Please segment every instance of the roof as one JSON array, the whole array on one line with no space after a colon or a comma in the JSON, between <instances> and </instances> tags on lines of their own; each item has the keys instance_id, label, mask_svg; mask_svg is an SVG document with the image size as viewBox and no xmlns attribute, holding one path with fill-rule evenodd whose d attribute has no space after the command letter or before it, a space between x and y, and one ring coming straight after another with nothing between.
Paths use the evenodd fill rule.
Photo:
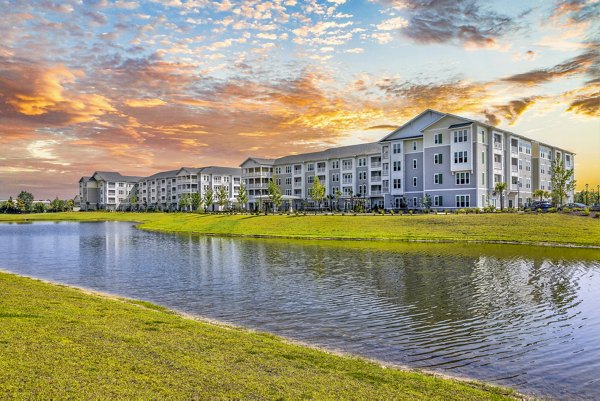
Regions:
<instances>
[{"instance_id":1,"label":"roof","mask_svg":"<svg viewBox=\"0 0 600 401\"><path fill-rule=\"evenodd\" d=\"M381 148L379 142L370 143L345 146L327 149L322 151L287 156L276 159L274 164L278 165L285 164L289 164L313 161L318 161L330 159L334 159L348 157L353 157L362 155L379 154L381 153Z\"/></svg>"},{"instance_id":2,"label":"roof","mask_svg":"<svg viewBox=\"0 0 600 401\"><path fill-rule=\"evenodd\" d=\"M208 167L203 167L200 169L202 174L203 173L210 174L233 175L240 175L241 177L241 168L237 167L232 167L210 166L206 166Z\"/></svg>"},{"instance_id":3,"label":"roof","mask_svg":"<svg viewBox=\"0 0 600 401\"><path fill-rule=\"evenodd\" d=\"M108 182L129 182L136 183L144 177L134 176L124 176L117 172L109 172L97 171L90 177L98 181L97 176L101 180Z\"/></svg>"},{"instance_id":4,"label":"roof","mask_svg":"<svg viewBox=\"0 0 600 401\"><path fill-rule=\"evenodd\" d=\"M447 115L447 114L431 109L427 109L411 119L384 137L378 142L384 142L399 139L408 139L422 136L422 130L426 127L438 121Z\"/></svg>"},{"instance_id":5,"label":"roof","mask_svg":"<svg viewBox=\"0 0 600 401\"><path fill-rule=\"evenodd\" d=\"M146 177L141 178L140 181L152 179L159 179L175 177L177 173L180 170L171 170L167 171L159 172L153 175Z\"/></svg>"},{"instance_id":6,"label":"roof","mask_svg":"<svg viewBox=\"0 0 600 401\"><path fill-rule=\"evenodd\" d=\"M240 164L240 167L249 161L253 161L258 164L261 165L273 165L276 159L259 158L255 157L249 157Z\"/></svg>"},{"instance_id":7,"label":"roof","mask_svg":"<svg viewBox=\"0 0 600 401\"><path fill-rule=\"evenodd\" d=\"M448 129L451 129L465 127L469 126L473 124L472 120L471 122L467 122L463 123L455 124L449 126Z\"/></svg>"}]
</instances>

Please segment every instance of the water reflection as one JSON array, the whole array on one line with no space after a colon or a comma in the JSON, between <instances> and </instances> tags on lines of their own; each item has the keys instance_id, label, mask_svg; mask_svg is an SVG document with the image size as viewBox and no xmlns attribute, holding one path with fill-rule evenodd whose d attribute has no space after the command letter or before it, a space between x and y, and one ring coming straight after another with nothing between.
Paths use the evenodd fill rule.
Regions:
<instances>
[{"instance_id":1,"label":"water reflection","mask_svg":"<svg viewBox=\"0 0 600 401\"><path fill-rule=\"evenodd\" d=\"M0 225L0 243L6 245L0 255L0 266L16 272L156 302L186 312L223 320L318 344L396 363L439 370L513 386L529 393L560 398L599 398L600 346L596 335L600 330L600 303L597 295L600 288L600 250L537 248L509 245L416 244L235 239L152 233L136 230L128 223L36 223L24 226Z\"/></svg>"}]
</instances>

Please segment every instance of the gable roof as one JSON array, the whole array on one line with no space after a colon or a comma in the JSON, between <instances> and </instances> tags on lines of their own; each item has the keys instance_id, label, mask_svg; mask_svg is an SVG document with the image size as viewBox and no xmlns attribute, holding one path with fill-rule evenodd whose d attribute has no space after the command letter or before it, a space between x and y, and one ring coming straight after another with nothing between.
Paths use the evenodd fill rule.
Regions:
<instances>
[{"instance_id":1,"label":"gable roof","mask_svg":"<svg viewBox=\"0 0 600 401\"><path fill-rule=\"evenodd\" d=\"M240 164L241 167L243 165L250 161L254 161L256 163L260 165L273 165L276 159L259 158L255 157L249 157Z\"/></svg>"},{"instance_id":2,"label":"gable roof","mask_svg":"<svg viewBox=\"0 0 600 401\"><path fill-rule=\"evenodd\" d=\"M378 142L384 142L393 140L413 138L422 136L422 130L426 127L438 121L446 115L444 113L430 109L428 109L411 119L383 138Z\"/></svg>"},{"instance_id":3,"label":"gable roof","mask_svg":"<svg viewBox=\"0 0 600 401\"><path fill-rule=\"evenodd\" d=\"M143 177L135 176L124 176L117 172L113 172L95 171L91 178L97 181L100 180L108 182L124 182L137 183Z\"/></svg>"}]
</instances>

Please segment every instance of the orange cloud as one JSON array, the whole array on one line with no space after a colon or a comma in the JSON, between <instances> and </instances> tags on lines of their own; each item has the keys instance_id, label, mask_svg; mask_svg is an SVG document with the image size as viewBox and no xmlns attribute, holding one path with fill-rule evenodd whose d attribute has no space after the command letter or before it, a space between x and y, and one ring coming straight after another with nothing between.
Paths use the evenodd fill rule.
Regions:
<instances>
[{"instance_id":1,"label":"orange cloud","mask_svg":"<svg viewBox=\"0 0 600 401\"><path fill-rule=\"evenodd\" d=\"M168 103L162 100L163 99L153 98L147 98L145 99L128 99L124 102L127 106L132 107L154 107L164 105Z\"/></svg>"}]
</instances>

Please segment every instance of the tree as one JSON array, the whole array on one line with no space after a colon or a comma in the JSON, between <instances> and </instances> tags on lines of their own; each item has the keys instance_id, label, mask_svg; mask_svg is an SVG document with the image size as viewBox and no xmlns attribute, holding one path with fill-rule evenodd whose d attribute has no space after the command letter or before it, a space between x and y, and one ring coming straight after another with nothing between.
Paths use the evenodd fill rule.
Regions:
<instances>
[{"instance_id":1,"label":"tree","mask_svg":"<svg viewBox=\"0 0 600 401\"><path fill-rule=\"evenodd\" d=\"M274 210L278 210L282 203L282 192L280 188L275 182L274 178L273 178L269 181L267 190L269 198L273 204Z\"/></svg>"},{"instance_id":2,"label":"tree","mask_svg":"<svg viewBox=\"0 0 600 401\"><path fill-rule=\"evenodd\" d=\"M493 193L494 196L500 196L500 200L501 210L503 210L504 202L504 193L508 187L507 183L503 182L498 182L495 186Z\"/></svg>"},{"instance_id":3,"label":"tree","mask_svg":"<svg viewBox=\"0 0 600 401\"><path fill-rule=\"evenodd\" d=\"M321 204L325 198L326 190L325 186L321 184L319 179L316 175L312 187L310 191L310 197L318 206L320 210Z\"/></svg>"},{"instance_id":4,"label":"tree","mask_svg":"<svg viewBox=\"0 0 600 401\"><path fill-rule=\"evenodd\" d=\"M33 211L36 213L43 213L47 210L46 209L45 205L41 202L37 202L33 204Z\"/></svg>"},{"instance_id":5,"label":"tree","mask_svg":"<svg viewBox=\"0 0 600 401\"><path fill-rule=\"evenodd\" d=\"M246 206L249 200L245 185L242 181L239 189L237 197L237 200L240 207L244 210L246 210Z\"/></svg>"},{"instance_id":6,"label":"tree","mask_svg":"<svg viewBox=\"0 0 600 401\"><path fill-rule=\"evenodd\" d=\"M227 189L223 186L219 186L218 190L217 191L217 202L221 209L222 211L226 205L227 205L229 196Z\"/></svg>"},{"instance_id":7,"label":"tree","mask_svg":"<svg viewBox=\"0 0 600 401\"><path fill-rule=\"evenodd\" d=\"M186 193L185 193L183 194L182 194L179 200L179 208L181 212L181 210L185 210L187 211L190 204L190 194Z\"/></svg>"},{"instance_id":8,"label":"tree","mask_svg":"<svg viewBox=\"0 0 600 401\"><path fill-rule=\"evenodd\" d=\"M214 191L210 188L208 188L204 194L203 205L204 203L205 211L214 204Z\"/></svg>"},{"instance_id":9,"label":"tree","mask_svg":"<svg viewBox=\"0 0 600 401\"><path fill-rule=\"evenodd\" d=\"M66 210L67 206L66 202L56 197L50 204L49 211L54 212L61 212Z\"/></svg>"},{"instance_id":10,"label":"tree","mask_svg":"<svg viewBox=\"0 0 600 401\"><path fill-rule=\"evenodd\" d=\"M334 192L335 200L336 198L336 203L338 211L340 210L340 207L339 202L342 195L342 193L339 188L336 188Z\"/></svg>"},{"instance_id":11,"label":"tree","mask_svg":"<svg viewBox=\"0 0 600 401\"><path fill-rule=\"evenodd\" d=\"M19 208L24 212L29 212L33 209L32 208L34 197L31 193L25 191L21 191L18 196L17 198L17 202L20 202L23 208Z\"/></svg>"},{"instance_id":12,"label":"tree","mask_svg":"<svg viewBox=\"0 0 600 401\"><path fill-rule=\"evenodd\" d=\"M429 194L425 194L422 200L422 205L428 210L431 208L432 204L432 200L430 195Z\"/></svg>"},{"instance_id":13,"label":"tree","mask_svg":"<svg viewBox=\"0 0 600 401\"><path fill-rule=\"evenodd\" d=\"M193 192L191 196L191 203L192 211L196 211L199 210L200 206L201 206L202 200L200 193L196 192Z\"/></svg>"},{"instance_id":14,"label":"tree","mask_svg":"<svg viewBox=\"0 0 600 401\"><path fill-rule=\"evenodd\" d=\"M64 205L64 209L67 211L73 211L75 204L73 199L70 199L66 201Z\"/></svg>"},{"instance_id":15,"label":"tree","mask_svg":"<svg viewBox=\"0 0 600 401\"><path fill-rule=\"evenodd\" d=\"M552 197L558 205L556 206L562 206L564 198L568 197L569 192L573 191L576 185L576 181L573 176L574 172L573 169L568 169L564 166L564 162L556 157L551 164L551 173Z\"/></svg>"},{"instance_id":16,"label":"tree","mask_svg":"<svg viewBox=\"0 0 600 401\"><path fill-rule=\"evenodd\" d=\"M137 195L135 191L132 191L131 195L130 196L130 205L133 206L134 210L137 210L137 203L138 199Z\"/></svg>"},{"instance_id":17,"label":"tree","mask_svg":"<svg viewBox=\"0 0 600 401\"><path fill-rule=\"evenodd\" d=\"M534 197L538 197L541 202L544 198L548 198L550 195L551 194L547 191L540 189L538 189L534 191L533 194Z\"/></svg>"}]
</instances>

